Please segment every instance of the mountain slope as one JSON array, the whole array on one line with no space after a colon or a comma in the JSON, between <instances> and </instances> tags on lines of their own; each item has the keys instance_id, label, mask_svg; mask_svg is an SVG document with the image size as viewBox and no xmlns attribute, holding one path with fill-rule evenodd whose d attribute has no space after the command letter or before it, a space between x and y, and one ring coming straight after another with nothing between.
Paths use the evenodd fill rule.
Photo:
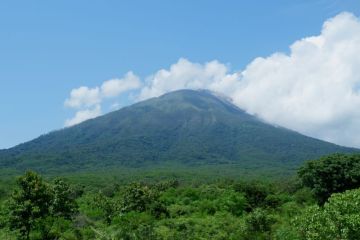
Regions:
<instances>
[{"instance_id":1,"label":"mountain slope","mask_svg":"<svg viewBox=\"0 0 360 240\"><path fill-rule=\"evenodd\" d=\"M308 159L335 152L351 152L355 149L342 147L305 136L290 130L265 123L250 115L228 102L205 91L180 90L127 107L69 128L53 132L5 151L0 152L0 166L19 169L31 168L39 170L58 169L64 170L93 169L100 167L119 166L141 167L176 163L182 165L235 164L246 167L263 168L274 166L293 167Z\"/></svg>"}]
</instances>

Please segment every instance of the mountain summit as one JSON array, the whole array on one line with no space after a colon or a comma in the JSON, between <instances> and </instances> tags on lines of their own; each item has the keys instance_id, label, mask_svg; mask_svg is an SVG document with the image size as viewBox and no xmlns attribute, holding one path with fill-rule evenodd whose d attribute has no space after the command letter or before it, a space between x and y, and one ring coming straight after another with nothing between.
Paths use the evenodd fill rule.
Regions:
<instances>
[{"instance_id":1,"label":"mountain summit","mask_svg":"<svg viewBox=\"0 0 360 240\"><path fill-rule=\"evenodd\" d=\"M31 141L0 152L0 167L23 169L30 168L43 171L57 168L65 170L90 169L100 167L129 167L160 166L166 164L177 164L189 166L198 165L235 164L239 166L265 168L269 166L277 166L296 167L305 160L336 152L351 152L355 150L305 136L293 131L268 124L238 108L230 102L207 91L179 90L129 106L94 119L89 120L75 126L49 133Z\"/></svg>"}]
</instances>

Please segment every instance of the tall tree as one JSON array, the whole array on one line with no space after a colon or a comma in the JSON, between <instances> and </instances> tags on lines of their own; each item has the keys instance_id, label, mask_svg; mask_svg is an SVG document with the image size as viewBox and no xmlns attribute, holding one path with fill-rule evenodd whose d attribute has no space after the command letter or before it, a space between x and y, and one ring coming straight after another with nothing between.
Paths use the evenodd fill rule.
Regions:
<instances>
[{"instance_id":1,"label":"tall tree","mask_svg":"<svg viewBox=\"0 0 360 240\"><path fill-rule=\"evenodd\" d=\"M326 156L319 159L307 162L304 167L301 168L298 173L300 178L305 186L310 187L314 192L320 204L324 204L327 199L329 198L332 193L344 192L346 190L352 189L360 187L360 154L347 155L345 154L334 154L332 155Z\"/></svg>"},{"instance_id":2,"label":"tall tree","mask_svg":"<svg viewBox=\"0 0 360 240\"><path fill-rule=\"evenodd\" d=\"M25 175L17 179L17 185L20 187L14 191L11 198L9 207L10 211L9 221L11 230L18 230L20 239L29 239L30 232L36 225L37 221L49 215L53 196L49 185L45 183L39 175L31 171L27 171Z\"/></svg>"}]
</instances>

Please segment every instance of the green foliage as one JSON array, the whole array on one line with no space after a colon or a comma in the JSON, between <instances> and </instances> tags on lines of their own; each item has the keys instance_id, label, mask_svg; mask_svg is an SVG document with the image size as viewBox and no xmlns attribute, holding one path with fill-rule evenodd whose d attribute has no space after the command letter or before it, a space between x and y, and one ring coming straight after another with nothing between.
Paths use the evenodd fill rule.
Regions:
<instances>
[{"instance_id":1,"label":"green foliage","mask_svg":"<svg viewBox=\"0 0 360 240\"><path fill-rule=\"evenodd\" d=\"M154 226L155 226L153 217L145 213L133 212L128 212L128 213L118 217L114 219L113 227L115 230L112 235L114 239L134 240L139 239L144 239L153 240L158 239L157 233L155 231Z\"/></svg>"},{"instance_id":2,"label":"green foliage","mask_svg":"<svg viewBox=\"0 0 360 240\"><path fill-rule=\"evenodd\" d=\"M159 197L159 193L154 189L150 188L149 186L138 183L133 183L126 187L123 200L121 212L127 212L134 211L143 212L147 210L149 210L151 203L152 203Z\"/></svg>"},{"instance_id":3,"label":"green foliage","mask_svg":"<svg viewBox=\"0 0 360 240\"><path fill-rule=\"evenodd\" d=\"M257 208L249 214L247 215L246 220L246 224L248 232L248 234L252 235L258 233L269 233L271 229L271 227L276 221L274 217L267 212L267 211L260 208Z\"/></svg>"},{"instance_id":4,"label":"green foliage","mask_svg":"<svg viewBox=\"0 0 360 240\"><path fill-rule=\"evenodd\" d=\"M52 205L52 212L55 216L59 216L69 220L70 219L74 216L77 212L78 207L75 201L75 196L74 192L70 187L64 180L60 179L56 179L52 187L53 194Z\"/></svg>"},{"instance_id":5,"label":"green foliage","mask_svg":"<svg viewBox=\"0 0 360 240\"><path fill-rule=\"evenodd\" d=\"M28 171L24 176L20 177L17 181L19 188L15 190L11 197L9 205L9 209L10 213L9 219L10 229L14 230L18 230L21 239L29 239L31 230L34 229L41 219L46 217L49 215L51 204L52 198L52 194L50 189L48 185L44 183L41 177L35 173Z\"/></svg>"},{"instance_id":6,"label":"green foliage","mask_svg":"<svg viewBox=\"0 0 360 240\"><path fill-rule=\"evenodd\" d=\"M269 184L262 182L256 181L253 181L249 182L241 182L236 184L235 186L235 190L239 192L243 192L245 195L246 200L248 204L246 209L247 211L251 211L257 208L262 208L266 207L275 208L280 205L281 201L282 201L279 197L279 196L274 194L274 192L273 187Z\"/></svg>"},{"instance_id":7,"label":"green foliage","mask_svg":"<svg viewBox=\"0 0 360 240\"><path fill-rule=\"evenodd\" d=\"M150 187L146 185L138 183L133 183L127 186L123 194L121 213L126 213L131 211L142 212L150 212L154 217L159 218L163 216L167 216L168 212L165 206L159 201L160 193L157 186Z\"/></svg>"},{"instance_id":8,"label":"green foliage","mask_svg":"<svg viewBox=\"0 0 360 240\"><path fill-rule=\"evenodd\" d=\"M54 185L52 186L42 180L40 176L34 172L28 171L23 177L18 178L17 183L18 187L12 194L8 204L8 223L11 230L16 230L18 233L19 239L53 239L59 235L55 233L62 234L62 231L55 231L65 224L64 228L69 229L69 224L71 224L71 218L76 211L77 207L74 199L70 198L71 191L69 186L61 180L56 180Z\"/></svg>"},{"instance_id":9,"label":"green foliage","mask_svg":"<svg viewBox=\"0 0 360 240\"><path fill-rule=\"evenodd\" d=\"M142 182L125 183L115 178L105 178L110 181L99 183L99 177L93 186L91 181L86 185L84 181L72 181L57 178L47 182L34 172L28 172L18 179L15 191L6 198L0 200L0 239L23 239L40 240L67 239L71 240L90 239L106 240L111 239L129 239L177 240L188 239L201 240L205 239L224 240L266 240L270 239L283 240L303 240L341 239L348 240L359 239L360 219L360 189L332 195L324 206L317 206L310 188L303 188L296 181L276 180L240 181L228 179L203 182L194 177L192 182L172 180L157 181L144 174Z\"/></svg>"},{"instance_id":10,"label":"green foliage","mask_svg":"<svg viewBox=\"0 0 360 240\"><path fill-rule=\"evenodd\" d=\"M315 206L308 207L305 212L294 220L294 225L298 230L302 239L311 240L340 239L360 239L360 189L346 191L345 193L337 193L332 195L327 203L323 207Z\"/></svg>"},{"instance_id":11,"label":"green foliage","mask_svg":"<svg viewBox=\"0 0 360 240\"><path fill-rule=\"evenodd\" d=\"M315 204L316 200L314 195L310 188L302 188L300 189L294 193L294 198L296 202L300 204L304 204L308 205Z\"/></svg>"},{"instance_id":12,"label":"green foliage","mask_svg":"<svg viewBox=\"0 0 360 240\"><path fill-rule=\"evenodd\" d=\"M304 167L301 168L298 173L304 185L311 188L314 192L320 204L323 204L328 198L333 193L343 192L343 191L360 187L360 154L355 155L333 154L316 160L307 162Z\"/></svg>"},{"instance_id":13,"label":"green foliage","mask_svg":"<svg viewBox=\"0 0 360 240\"><path fill-rule=\"evenodd\" d=\"M57 217L49 215L48 217L42 218L38 221L35 229L33 230L36 230L31 233L31 239L45 240L62 239L76 239L76 230L74 229L72 221L68 219L66 219L62 217Z\"/></svg>"},{"instance_id":14,"label":"green foliage","mask_svg":"<svg viewBox=\"0 0 360 240\"><path fill-rule=\"evenodd\" d=\"M114 199L107 197L104 195L100 193L98 194L96 194L94 198L94 205L102 211L105 221L108 225L111 224L112 218L119 214L119 206Z\"/></svg>"},{"instance_id":15,"label":"green foliage","mask_svg":"<svg viewBox=\"0 0 360 240\"><path fill-rule=\"evenodd\" d=\"M230 239L235 240L244 239L245 224L242 218L239 218L225 212L221 212L213 215L207 215L197 216L196 214L186 217L184 216L170 219L165 221L163 219L160 225L156 229L156 230L160 237L160 239L168 240L197 239L195 240L205 239L224 240Z\"/></svg>"}]
</instances>

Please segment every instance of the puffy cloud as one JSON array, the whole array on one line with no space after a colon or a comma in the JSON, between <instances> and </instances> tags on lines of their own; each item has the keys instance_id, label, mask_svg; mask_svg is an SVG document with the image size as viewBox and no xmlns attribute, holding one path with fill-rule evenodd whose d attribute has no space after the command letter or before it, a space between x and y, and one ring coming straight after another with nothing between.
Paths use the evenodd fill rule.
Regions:
<instances>
[{"instance_id":1,"label":"puffy cloud","mask_svg":"<svg viewBox=\"0 0 360 240\"><path fill-rule=\"evenodd\" d=\"M92 108L78 111L77 111L74 117L65 121L65 127L69 127L75 125L84 121L90 119L100 116L102 114L100 105L97 105Z\"/></svg>"},{"instance_id":2,"label":"puffy cloud","mask_svg":"<svg viewBox=\"0 0 360 240\"><path fill-rule=\"evenodd\" d=\"M146 81L146 85L141 90L139 97L140 100L158 96L170 91L181 89L198 89L203 88L215 90L223 92L229 92L237 83L238 73L229 74L227 66L217 61L213 61L203 64L193 63L182 57L178 62L172 65L169 70L161 69L152 76L148 77Z\"/></svg>"},{"instance_id":3,"label":"puffy cloud","mask_svg":"<svg viewBox=\"0 0 360 240\"><path fill-rule=\"evenodd\" d=\"M70 98L66 99L64 104L68 107L74 108L89 107L100 103L101 100L99 88L97 87L92 89L85 86L83 86L76 89L73 89L70 94Z\"/></svg>"},{"instance_id":4,"label":"puffy cloud","mask_svg":"<svg viewBox=\"0 0 360 240\"><path fill-rule=\"evenodd\" d=\"M131 72L129 72L121 79L112 79L104 82L101 87L101 92L102 96L107 97L115 97L121 94L121 93L140 88L141 86L141 82L139 78Z\"/></svg>"},{"instance_id":5,"label":"puffy cloud","mask_svg":"<svg viewBox=\"0 0 360 240\"><path fill-rule=\"evenodd\" d=\"M258 58L248 65L241 74L240 87L231 95L235 103L252 114L256 114L267 121L281 125L308 135L340 144L360 147L360 139L356 133L360 132L360 20L350 13L342 13L324 23L323 28L320 35L301 39L290 46L291 54L276 53L266 58Z\"/></svg>"},{"instance_id":6,"label":"puffy cloud","mask_svg":"<svg viewBox=\"0 0 360 240\"><path fill-rule=\"evenodd\" d=\"M78 110L75 115L72 119L67 119L64 124L66 128L67 127L80 123L88 119L96 117L101 115L101 105L105 98L114 98L119 96L124 93L141 87L141 82L139 78L131 72L128 72L123 78L119 79L113 79L103 82L101 86L97 87L91 88L84 86L71 90L69 98L65 100L64 105L70 108L74 108ZM111 109L115 108L111 105Z\"/></svg>"}]
</instances>

